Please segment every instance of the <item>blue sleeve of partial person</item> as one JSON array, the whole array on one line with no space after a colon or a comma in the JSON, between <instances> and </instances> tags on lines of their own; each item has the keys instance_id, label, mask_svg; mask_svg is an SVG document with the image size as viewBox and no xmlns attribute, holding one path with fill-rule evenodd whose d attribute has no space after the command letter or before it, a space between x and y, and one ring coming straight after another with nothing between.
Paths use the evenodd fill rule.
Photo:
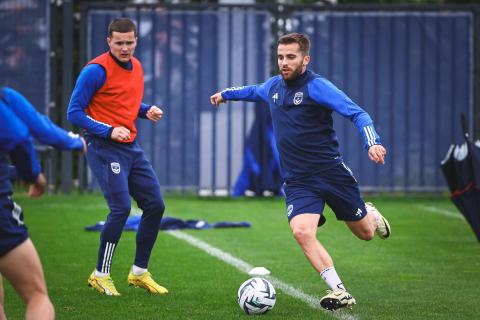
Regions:
<instances>
[{"instance_id":1,"label":"blue sleeve of partial person","mask_svg":"<svg viewBox=\"0 0 480 320\"><path fill-rule=\"evenodd\" d=\"M35 182L41 170L40 164L38 160L32 139L29 138L21 142L14 147L9 153L10 158L13 164L17 170L17 172L21 179L27 182Z\"/></svg>"},{"instance_id":2,"label":"blue sleeve of partial person","mask_svg":"<svg viewBox=\"0 0 480 320\"><path fill-rule=\"evenodd\" d=\"M103 67L98 64L90 64L83 68L78 78L73 91L68 108L67 115L67 119L73 124L85 129L90 133L105 138L110 138L113 127L110 125L96 120L87 115L85 111L94 95L104 84L106 80L106 73Z\"/></svg>"},{"instance_id":3,"label":"blue sleeve of partial person","mask_svg":"<svg viewBox=\"0 0 480 320\"><path fill-rule=\"evenodd\" d=\"M4 96L10 108L15 114L28 128L31 135L41 143L61 149L78 150L83 150L83 143L79 135L67 131L57 126L47 117L39 113L29 101L22 95L16 91L10 88L4 88L3 90Z\"/></svg>"},{"instance_id":4,"label":"blue sleeve of partial person","mask_svg":"<svg viewBox=\"0 0 480 320\"><path fill-rule=\"evenodd\" d=\"M277 78L278 77L272 77L264 83L256 85L239 87L233 87L225 89L221 93L223 100L243 101L247 101L258 102L263 101L268 102L268 93L272 85Z\"/></svg>"},{"instance_id":5,"label":"blue sleeve of partial person","mask_svg":"<svg viewBox=\"0 0 480 320\"><path fill-rule=\"evenodd\" d=\"M365 141L364 149L367 149L373 145L381 143L379 135L375 131L371 117L360 107L351 100L348 96L329 81L323 78L316 78L308 83L308 88L309 96L317 103L338 113L347 118L354 123Z\"/></svg>"},{"instance_id":6,"label":"blue sleeve of partial person","mask_svg":"<svg viewBox=\"0 0 480 320\"><path fill-rule=\"evenodd\" d=\"M7 153L11 150L18 144L23 141L28 139L30 135L29 131L27 127L15 114L7 105L7 101L2 99L0 102L0 151L4 153Z\"/></svg>"},{"instance_id":7,"label":"blue sleeve of partial person","mask_svg":"<svg viewBox=\"0 0 480 320\"><path fill-rule=\"evenodd\" d=\"M40 165L35 153L34 146L29 133L27 126L20 121L10 108L8 108L5 104L0 102L0 151L3 153L8 153L14 166L16 167L18 175L24 180L28 182L35 182L40 172Z\"/></svg>"},{"instance_id":8,"label":"blue sleeve of partial person","mask_svg":"<svg viewBox=\"0 0 480 320\"><path fill-rule=\"evenodd\" d=\"M147 112L151 107L151 105L148 105L144 103L141 103L140 108L138 113L138 117L145 119L147 118L146 114Z\"/></svg>"}]
</instances>

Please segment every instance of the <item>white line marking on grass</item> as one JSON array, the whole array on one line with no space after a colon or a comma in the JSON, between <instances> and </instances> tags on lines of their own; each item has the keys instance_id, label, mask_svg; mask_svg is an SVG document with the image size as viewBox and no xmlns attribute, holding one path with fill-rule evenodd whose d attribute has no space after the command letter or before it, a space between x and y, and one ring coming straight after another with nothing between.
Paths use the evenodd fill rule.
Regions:
<instances>
[{"instance_id":1,"label":"white line marking on grass","mask_svg":"<svg viewBox=\"0 0 480 320\"><path fill-rule=\"evenodd\" d=\"M425 210L433 213L437 213L442 215L459 219L465 219L463 215L461 213L450 210L440 208L432 206L420 205L418 205L418 207Z\"/></svg>"},{"instance_id":2,"label":"white line marking on grass","mask_svg":"<svg viewBox=\"0 0 480 320\"><path fill-rule=\"evenodd\" d=\"M253 267L253 266L242 260L207 243L202 240L180 231L167 231L165 232L177 238L185 241L191 245L200 249L210 255L234 267L242 272L247 274ZM343 320L359 320L358 316L351 315L341 310L333 312L324 310L319 303L319 297L312 296L272 276L265 276L273 285L274 287L291 296L304 302L313 308L318 309L335 318Z\"/></svg>"}]
</instances>

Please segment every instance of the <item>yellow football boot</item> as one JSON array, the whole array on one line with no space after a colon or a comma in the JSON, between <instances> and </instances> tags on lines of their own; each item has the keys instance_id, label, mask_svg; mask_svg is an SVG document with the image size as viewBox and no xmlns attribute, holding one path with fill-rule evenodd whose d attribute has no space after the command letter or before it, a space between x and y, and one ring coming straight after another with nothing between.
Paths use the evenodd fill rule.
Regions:
<instances>
[{"instance_id":1,"label":"yellow football boot","mask_svg":"<svg viewBox=\"0 0 480 320\"><path fill-rule=\"evenodd\" d=\"M132 286L139 287L144 289L148 292L152 294L164 294L168 293L168 291L165 287L161 286L153 280L153 279L150 272L146 272L141 275L137 276L130 272L128 276L128 284Z\"/></svg>"},{"instance_id":2,"label":"yellow football boot","mask_svg":"<svg viewBox=\"0 0 480 320\"><path fill-rule=\"evenodd\" d=\"M95 288L98 291L102 294L104 294L110 296L119 296L120 294L116 289L110 275L108 275L104 277L99 277L95 275L95 271L94 270L88 279L88 286Z\"/></svg>"}]
</instances>

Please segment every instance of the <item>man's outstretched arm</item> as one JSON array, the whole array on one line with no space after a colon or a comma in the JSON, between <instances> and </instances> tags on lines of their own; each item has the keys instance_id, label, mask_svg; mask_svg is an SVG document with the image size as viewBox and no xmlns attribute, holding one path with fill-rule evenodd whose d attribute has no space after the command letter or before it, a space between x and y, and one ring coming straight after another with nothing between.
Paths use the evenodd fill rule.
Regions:
<instances>
[{"instance_id":1,"label":"man's outstretched arm","mask_svg":"<svg viewBox=\"0 0 480 320\"><path fill-rule=\"evenodd\" d=\"M6 102L17 118L21 120L28 128L33 137L43 144L52 146L59 149L79 150L80 151L84 149L84 141L79 135L71 132L68 132L54 124L48 117L38 112L32 104L22 95L18 92L10 88L4 88L3 91Z\"/></svg>"},{"instance_id":2,"label":"man's outstretched arm","mask_svg":"<svg viewBox=\"0 0 480 320\"><path fill-rule=\"evenodd\" d=\"M245 101L258 102L263 101L268 102L268 93L272 85L279 77L272 77L264 83L256 85L239 87L234 87L228 88L211 96L210 101L212 105L217 105L224 102L228 100L237 101Z\"/></svg>"},{"instance_id":3,"label":"man's outstretched arm","mask_svg":"<svg viewBox=\"0 0 480 320\"><path fill-rule=\"evenodd\" d=\"M322 78L317 78L310 82L308 86L310 97L319 104L336 112L347 118L353 122L362 136L365 142L364 146L368 153L369 158L376 163L384 164L385 162L386 149L381 144L380 136L376 132L371 118L368 113L364 111L361 107L354 103L348 96L329 81Z\"/></svg>"}]
</instances>

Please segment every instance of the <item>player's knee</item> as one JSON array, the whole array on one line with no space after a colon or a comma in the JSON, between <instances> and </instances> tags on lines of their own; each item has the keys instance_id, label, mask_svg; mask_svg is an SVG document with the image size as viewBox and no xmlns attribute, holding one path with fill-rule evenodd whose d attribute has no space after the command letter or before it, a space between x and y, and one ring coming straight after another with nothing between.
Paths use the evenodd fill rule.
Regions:
<instances>
[{"instance_id":1,"label":"player's knee","mask_svg":"<svg viewBox=\"0 0 480 320\"><path fill-rule=\"evenodd\" d=\"M43 303L46 305L52 304L51 303L51 302L48 295L46 291L42 290L37 290L39 291L31 292L31 294L26 297L26 302L28 303L34 301Z\"/></svg>"},{"instance_id":2,"label":"player's knee","mask_svg":"<svg viewBox=\"0 0 480 320\"><path fill-rule=\"evenodd\" d=\"M123 216L126 214L130 213L131 209L131 205L130 201L118 201L116 202L111 202L110 201L109 206L112 216Z\"/></svg>"},{"instance_id":3,"label":"player's knee","mask_svg":"<svg viewBox=\"0 0 480 320\"><path fill-rule=\"evenodd\" d=\"M159 214L163 214L165 210L165 204L162 198L156 198L152 203L152 210L153 210L159 213Z\"/></svg>"},{"instance_id":4,"label":"player's knee","mask_svg":"<svg viewBox=\"0 0 480 320\"><path fill-rule=\"evenodd\" d=\"M164 201L161 199L159 199L156 203L156 205L155 205L157 209L160 213L161 214L163 215L164 212L166 207Z\"/></svg>"},{"instance_id":5,"label":"player's knee","mask_svg":"<svg viewBox=\"0 0 480 320\"><path fill-rule=\"evenodd\" d=\"M156 214L162 216L165 210L165 204L163 200L164 199L158 198L150 201L146 204L144 205L143 209L144 213Z\"/></svg>"},{"instance_id":6,"label":"player's knee","mask_svg":"<svg viewBox=\"0 0 480 320\"><path fill-rule=\"evenodd\" d=\"M130 213L131 209L131 204L130 197L128 193L122 192L118 192L116 193L108 194L106 197L110 210L113 216L119 215L122 216L126 214L128 215Z\"/></svg>"},{"instance_id":7,"label":"player's knee","mask_svg":"<svg viewBox=\"0 0 480 320\"><path fill-rule=\"evenodd\" d=\"M315 238L315 232L311 228L301 227L294 227L292 231L294 237L297 242L301 244Z\"/></svg>"},{"instance_id":8,"label":"player's knee","mask_svg":"<svg viewBox=\"0 0 480 320\"><path fill-rule=\"evenodd\" d=\"M55 319L55 310L53 305L47 293L38 293L30 296L26 302L27 306L26 319L36 319L40 318L45 319Z\"/></svg>"},{"instance_id":9,"label":"player's knee","mask_svg":"<svg viewBox=\"0 0 480 320\"><path fill-rule=\"evenodd\" d=\"M31 303L39 303L43 302L43 303L47 304L48 301L50 301L45 284L42 282L35 283L38 281L36 281L29 284L31 285L28 288L20 290L19 293L24 301L27 305Z\"/></svg>"},{"instance_id":10,"label":"player's knee","mask_svg":"<svg viewBox=\"0 0 480 320\"><path fill-rule=\"evenodd\" d=\"M118 203L110 207L111 212L110 215L110 219L113 221L121 221L126 220L126 219L131 211L131 207L130 204L124 204Z\"/></svg>"},{"instance_id":11,"label":"player's knee","mask_svg":"<svg viewBox=\"0 0 480 320\"><path fill-rule=\"evenodd\" d=\"M356 234L357 237L362 240L369 241L373 239L374 235L374 231L373 230L369 230L366 229L362 230L361 230L358 232Z\"/></svg>"}]
</instances>

